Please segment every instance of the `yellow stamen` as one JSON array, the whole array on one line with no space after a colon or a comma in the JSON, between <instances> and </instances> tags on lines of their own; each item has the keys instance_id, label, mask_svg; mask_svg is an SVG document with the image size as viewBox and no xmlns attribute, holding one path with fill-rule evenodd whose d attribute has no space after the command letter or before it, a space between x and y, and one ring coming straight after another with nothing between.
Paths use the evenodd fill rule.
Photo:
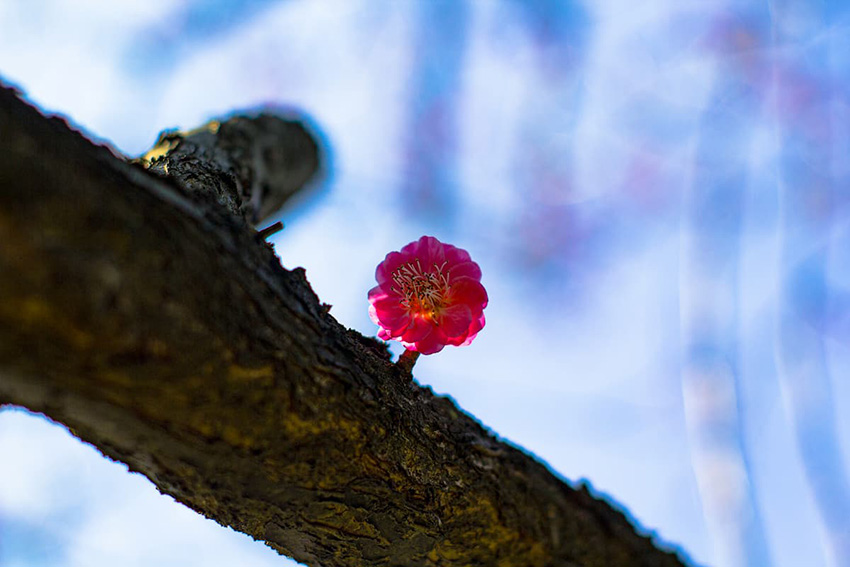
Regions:
<instances>
[{"instance_id":1,"label":"yellow stamen","mask_svg":"<svg viewBox=\"0 0 850 567\"><path fill-rule=\"evenodd\" d=\"M446 300L450 286L449 284L448 271L444 272L447 262L443 262L441 265L433 264L433 270L425 271L421 266L420 262L417 258L414 262L404 264L395 270L391 277L394 284L391 289L402 296L401 305L410 311L414 311L434 317L441 308L445 306Z\"/></svg>"}]
</instances>

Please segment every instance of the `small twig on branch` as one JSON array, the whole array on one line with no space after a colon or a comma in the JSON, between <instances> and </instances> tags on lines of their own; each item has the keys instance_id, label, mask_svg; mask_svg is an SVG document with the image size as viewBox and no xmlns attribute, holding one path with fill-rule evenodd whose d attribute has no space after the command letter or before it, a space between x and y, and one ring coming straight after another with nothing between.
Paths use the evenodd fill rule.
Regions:
<instances>
[{"instance_id":1,"label":"small twig on branch","mask_svg":"<svg viewBox=\"0 0 850 567\"><path fill-rule=\"evenodd\" d=\"M280 231L285 227L282 221L278 221L262 229L258 230L258 235L260 239L265 240L274 234Z\"/></svg>"}]
</instances>

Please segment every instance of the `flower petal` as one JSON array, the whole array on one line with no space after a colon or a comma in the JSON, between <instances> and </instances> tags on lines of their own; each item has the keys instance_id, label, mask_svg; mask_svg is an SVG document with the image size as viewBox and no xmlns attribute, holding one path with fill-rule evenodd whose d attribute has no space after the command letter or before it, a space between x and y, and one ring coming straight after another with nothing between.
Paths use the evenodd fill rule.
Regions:
<instances>
[{"instance_id":1,"label":"flower petal","mask_svg":"<svg viewBox=\"0 0 850 567\"><path fill-rule=\"evenodd\" d=\"M392 285L392 274L402 265L409 262L413 259L412 255L398 252L390 252L385 258L385 260L378 265L376 269L376 279L380 287L383 287L388 293Z\"/></svg>"},{"instance_id":2,"label":"flower petal","mask_svg":"<svg viewBox=\"0 0 850 567\"><path fill-rule=\"evenodd\" d=\"M485 322L485 318L483 313L478 319L474 320L471 326L470 325L469 333L465 340L457 345L455 346L466 346L470 344L477 335L480 330L483 329Z\"/></svg>"},{"instance_id":3,"label":"flower petal","mask_svg":"<svg viewBox=\"0 0 850 567\"><path fill-rule=\"evenodd\" d=\"M471 262L471 258L468 252L452 245L444 245L444 252L446 261L448 261L450 265L454 265Z\"/></svg>"},{"instance_id":4,"label":"flower petal","mask_svg":"<svg viewBox=\"0 0 850 567\"><path fill-rule=\"evenodd\" d=\"M391 325L383 322L376 318L378 317L373 315L372 309L370 309L370 318L379 326L379 330L387 335L391 338L399 337L410 324L410 319L406 317L394 321Z\"/></svg>"},{"instance_id":5,"label":"flower petal","mask_svg":"<svg viewBox=\"0 0 850 567\"><path fill-rule=\"evenodd\" d=\"M448 266L448 270L450 281L463 277L467 277L480 282L481 276L481 271L479 266L474 262L468 261L466 262L460 263Z\"/></svg>"},{"instance_id":6,"label":"flower petal","mask_svg":"<svg viewBox=\"0 0 850 567\"><path fill-rule=\"evenodd\" d=\"M421 317L412 317L410 324L401 336L402 340L406 342L413 343L422 340L430 334L434 328L433 323Z\"/></svg>"},{"instance_id":7,"label":"flower petal","mask_svg":"<svg viewBox=\"0 0 850 567\"><path fill-rule=\"evenodd\" d=\"M461 303L450 306L441 311L439 322L441 330L449 337L457 337L465 334L468 330L473 320L472 312L469 306Z\"/></svg>"},{"instance_id":8,"label":"flower petal","mask_svg":"<svg viewBox=\"0 0 850 567\"><path fill-rule=\"evenodd\" d=\"M380 285L370 289L367 295L367 299L372 303L389 295Z\"/></svg>"},{"instance_id":9,"label":"flower petal","mask_svg":"<svg viewBox=\"0 0 850 567\"><path fill-rule=\"evenodd\" d=\"M469 306L475 316L488 305L488 296L486 291L479 281L465 277L456 280L451 283L450 298L450 304L461 303Z\"/></svg>"},{"instance_id":10,"label":"flower petal","mask_svg":"<svg viewBox=\"0 0 850 567\"><path fill-rule=\"evenodd\" d=\"M414 343L412 349L424 354L433 354L442 350L447 343L446 337L436 328L423 339Z\"/></svg>"},{"instance_id":11,"label":"flower petal","mask_svg":"<svg viewBox=\"0 0 850 567\"><path fill-rule=\"evenodd\" d=\"M385 296L371 303L369 311L370 317L378 325L391 331L401 330L408 326L410 322L410 314L397 300L391 296Z\"/></svg>"},{"instance_id":12,"label":"flower petal","mask_svg":"<svg viewBox=\"0 0 850 567\"><path fill-rule=\"evenodd\" d=\"M430 236L422 236L419 240L408 245L402 249L402 253L407 253L413 255L420 263L423 269L427 270L431 270L434 265L440 266L446 261L444 249L445 245L435 238Z\"/></svg>"}]
</instances>

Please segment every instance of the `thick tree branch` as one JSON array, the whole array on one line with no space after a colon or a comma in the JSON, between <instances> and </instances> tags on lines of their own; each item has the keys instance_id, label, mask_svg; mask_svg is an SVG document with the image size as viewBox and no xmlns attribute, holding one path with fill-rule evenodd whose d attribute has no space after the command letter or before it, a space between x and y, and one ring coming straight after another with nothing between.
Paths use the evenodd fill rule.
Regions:
<instances>
[{"instance_id":1,"label":"thick tree branch","mask_svg":"<svg viewBox=\"0 0 850 567\"><path fill-rule=\"evenodd\" d=\"M314 177L319 167L319 148L302 121L285 119L275 115L262 113L254 117L234 116L224 120L214 120L190 132L168 131L162 133L154 147L140 159L139 163L153 172L173 180L184 190L196 196L211 199L234 215L242 217L251 224L259 222L275 212Z\"/></svg>"},{"instance_id":2,"label":"thick tree branch","mask_svg":"<svg viewBox=\"0 0 850 567\"><path fill-rule=\"evenodd\" d=\"M639 534L623 515L583 489L573 489L528 455L497 439L451 401L411 383L377 342L342 328L319 303L300 269L285 271L270 248L244 221L212 203L191 199L180 187L89 143L59 119L46 119L6 88L0 91L0 402L18 404L56 420L107 455L146 475L158 488L206 516L249 534L307 565L358 566L362 565L671 566L683 563Z\"/></svg>"}]
</instances>

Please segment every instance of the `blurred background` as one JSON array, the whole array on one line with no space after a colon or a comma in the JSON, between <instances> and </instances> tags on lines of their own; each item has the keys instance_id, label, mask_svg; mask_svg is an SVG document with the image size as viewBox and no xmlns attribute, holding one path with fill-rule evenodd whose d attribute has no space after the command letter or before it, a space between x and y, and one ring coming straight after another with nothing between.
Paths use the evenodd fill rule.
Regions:
<instances>
[{"instance_id":1,"label":"blurred background","mask_svg":"<svg viewBox=\"0 0 850 567\"><path fill-rule=\"evenodd\" d=\"M686 554L695 566L850 567L850 213L850 6L841 1L647 0L638 4L621 0L123 0L0 0L0 75L45 110L65 114L90 134L132 157L149 148L162 128L190 128L234 110L269 105L302 111L322 131L331 161L327 181L280 215L288 226L273 239L284 267L304 266L315 291L341 323L371 336L377 332L367 315L366 293L385 254L427 233L466 249L481 266L490 296L486 327L472 345L419 359L416 380L450 396L499 435L531 452L570 482L586 479L650 533ZM9 408L0 413L0 566L294 566L258 542L202 518L42 418Z\"/></svg>"}]
</instances>

